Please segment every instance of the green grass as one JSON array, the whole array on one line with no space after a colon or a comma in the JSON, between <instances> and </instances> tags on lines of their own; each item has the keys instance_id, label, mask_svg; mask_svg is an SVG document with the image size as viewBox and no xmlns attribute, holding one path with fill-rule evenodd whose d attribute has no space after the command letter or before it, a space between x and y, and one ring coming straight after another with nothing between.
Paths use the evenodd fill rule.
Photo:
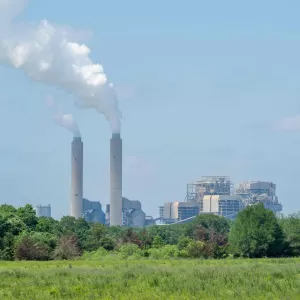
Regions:
<instances>
[{"instance_id":1,"label":"green grass","mask_svg":"<svg viewBox=\"0 0 300 300\"><path fill-rule=\"evenodd\" d=\"M246 260L240 259L234 260L230 259L224 260L129 260L106 259L94 261L81 261L23 262L0 262L0 299L20 299L37 300L60 299L132 299L146 300L159 299L189 299L294 299L300 299L300 259L272 259Z\"/></svg>"}]
</instances>

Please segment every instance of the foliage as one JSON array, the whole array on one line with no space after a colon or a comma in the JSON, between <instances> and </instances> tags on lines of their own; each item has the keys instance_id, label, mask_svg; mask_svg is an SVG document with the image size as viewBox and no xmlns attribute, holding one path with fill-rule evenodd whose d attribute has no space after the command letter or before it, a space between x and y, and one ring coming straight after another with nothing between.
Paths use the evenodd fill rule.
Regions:
<instances>
[{"instance_id":1,"label":"foliage","mask_svg":"<svg viewBox=\"0 0 300 300\"><path fill-rule=\"evenodd\" d=\"M195 258L205 257L204 256L204 242L200 241L196 241L192 240L193 241L190 241L186 248L187 253L188 257Z\"/></svg>"},{"instance_id":2,"label":"foliage","mask_svg":"<svg viewBox=\"0 0 300 300\"><path fill-rule=\"evenodd\" d=\"M193 241L190 237L184 236L180 236L178 240L178 244L177 245L179 250L182 250L186 249L190 242Z\"/></svg>"},{"instance_id":3,"label":"foliage","mask_svg":"<svg viewBox=\"0 0 300 300\"><path fill-rule=\"evenodd\" d=\"M152 247L153 248L160 248L164 246L165 244L162 238L160 237L162 236L156 235L153 240Z\"/></svg>"},{"instance_id":4,"label":"foliage","mask_svg":"<svg viewBox=\"0 0 300 300\"><path fill-rule=\"evenodd\" d=\"M264 208L263 204L258 204L248 207L239 213L236 220L232 226L229 236L229 240L234 253L252 258L263 257L271 257L283 255L285 249L284 236L283 232L275 216L271 211Z\"/></svg>"},{"instance_id":5,"label":"foliage","mask_svg":"<svg viewBox=\"0 0 300 300\"><path fill-rule=\"evenodd\" d=\"M62 260L73 259L79 257L82 253L82 252L79 245L79 240L76 235L72 234L70 235L65 235L60 238L58 242L58 244L54 251L53 257L56 259L64 259Z\"/></svg>"},{"instance_id":6,"label":"foliage","mask_svg":"<svg viewBox=\"0 0 300 300\"><path fill-rule=\"evenodd\" d=\"M177 258L180 256L180 252L177 246L175 245L165 245L160 248L153 248L149 249L149 257L153 259L164 259L173 258Z\"/></svg>"},{"instance_id":7,"label":"foliage","mask_svg":"<svg viewBox=\"0 0 300 300\"><path fill-rule=\"evenodd\" d=\"M98 262L77 260L76 261L34 262L0 262L0 299L10 300L33 299L51 300L70 299L76 300L89 299L122 299L126 300L145 299L177 300L216 299L298 299L300 292L299 278L300 268L300 259L263 259L251 260L247 259L239 260L230 259L222 260L202 260L198 259L184 260L117 260L108 258Z\"/></svg>"},{"instance_id":8,"label":"foliage","mask_svg":"<svg viewBox=\"0 0 300 300\"><path fill-rule=\"evenodd\" d=\"M130 257L137 258L141 258L143 255L142 251L139 247L138 245L131 243L126 243L128 244L123 244L119 249L119 257L123 259L129 258Z\"/></svg>"},{"instance_id":9,"label":"foliage","mask_svg":"<svg viewBox=\"0 0 300 300\"><path fill-rule=\"evenodd\" d=\"M38 223L38 219L35 211L31 205L28 204L23 207L18 208L16 212L17 217L19 217L24 223L28 230L34 230L36 226Z\"/></svg>"},{"instance_id":10,"label":"foliage","mask_svg":"<svg viewBox=\"0 0 300 300\"><path fill-rule=\"evenodd\" d=\"M221 258L243 256L249 257L276 256L300 256L300 214L295 214L278 220L272 212L264 209L262 205L257 205L250 207L239 213L235 222L230 222L222 217L207 214L198 216L191 223L160 226L152 226L144 228L128 228L117 226L108 227L101 224L88 223L82 218L78 219L66 216L59 220L43 217L37 218L32 206L28 205L16 209L9 204L0 205L0 260L30 260L71 259L79 257L84 253L83 257L87 259L110 259L111 257L136 259L147 258L151 259L182 258Z\"/></svg>"},{"instance_id":11,"label":"foliage","mask_svg":"<svg viewBox=\"0 0 300 300\"><path fill-rule=\"evenodd\" d=\"M85 251L82 256L82 259L85 260L98 260L102 259L107 256L108 256L109 252L105 248L101 247L97 250L93 251Z\"/></svg>"},{"instance_id":12,"label":"foliage","mask_svg":"<svg viewBox=\"0 0 300 300\"><path fill-rule=\"evenodd\" d=\"M279 221L285 235L287 244L288 244L289 249L288 250L288 254L294 256L300 256L300 213L296 213L298 214L293 214L288 217L281 218Z\"/></svg>"},{"instance_id":13,"label":"foliage","mask_svg":"<svg viewBox=\"0 0 300 300\"><path fill-rule=\"evenodd\" d=\"M20 260L48 260L51 258L51 254L56 245L56 241L54 237L47 233L38 233L24 232L16 239L15 246L15 259Z\"/></svg>"}]
</instances>

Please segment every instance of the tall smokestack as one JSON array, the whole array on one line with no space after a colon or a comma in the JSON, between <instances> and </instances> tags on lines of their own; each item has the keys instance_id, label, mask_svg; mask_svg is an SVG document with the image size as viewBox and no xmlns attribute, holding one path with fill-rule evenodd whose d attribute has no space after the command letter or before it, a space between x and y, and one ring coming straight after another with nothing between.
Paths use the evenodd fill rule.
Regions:
<instances>
[{"instance_id":1,"label":"tall smokestack","mask_svg":"<svg viewBox=\"0 0 300 300\"><path fill-rule=\"evenodd\" d=\"M118 226L116 225L122 226L122 140L119 133L113 133L110 142L110 226Z\"/></svg>"},{"instance_id":2,"label":"tall smokestack","mask_svg":"<svg viewBox=\"0 0 300 300\"><path fill-rule=\"evenodd\" d=\"M77 218L81 218L83 214L83 144L81 138L74 136L72 143L71 149L71 164L72 168L71 173L72 171L71 178L72 176L71 183L71 216Z\"/></svg>"}]
</instances>

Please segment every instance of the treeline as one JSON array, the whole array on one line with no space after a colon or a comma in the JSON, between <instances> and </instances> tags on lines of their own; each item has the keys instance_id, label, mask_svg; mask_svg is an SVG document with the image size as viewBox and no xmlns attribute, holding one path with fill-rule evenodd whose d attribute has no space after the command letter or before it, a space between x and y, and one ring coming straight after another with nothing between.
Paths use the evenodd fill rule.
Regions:
<instances>
[{"instance_id":1,"label":"treeline","mask_svg":"<svg viewBox=\"0 0 300 300\"><path fill-rule=\"evenodd\" d=\"M67 216L58 221L51 218L38 218L32 206L28 205L17 209L9 205L0 205L0 260L35 260L74 259L80 257L91 259L107 255L125 258L129 257L136 258L210 258L245 257L255 258L262 257L277 257L298 256L300 252L300 215L294 215L284 218L276 218L274 214L260 205L250 206L238 214L236 221L232 222L222 217L211 215L199 215L192 223L161 226L152 226L142 229L118 227L109 227L99 224L88 223L83 219L77 219Z\"/></svg>"}]
</instances>

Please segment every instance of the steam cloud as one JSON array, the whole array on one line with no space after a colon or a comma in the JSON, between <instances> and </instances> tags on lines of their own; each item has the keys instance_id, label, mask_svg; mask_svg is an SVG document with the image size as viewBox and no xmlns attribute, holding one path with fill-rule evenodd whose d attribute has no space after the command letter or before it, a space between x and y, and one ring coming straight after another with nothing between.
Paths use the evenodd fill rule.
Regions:
<instances>
[{"instance_id":1,"label":"steam cloud","mask_svg":"<svg viewBox=\"0 0 300 300\"><path fill-rule=\"evenodd\" d=\"M0 64L8 64L18 69L22 69L32 80L41 82L58 87L72 94L74 98L75 106L82 108L94 108L110 122L112 131L116 133L120 131L120 119L121 115L118 109L118 103L113 85L109 82L101 64L94 64L89 56L91 50L85 45L70 40L75 37L72 31L65 27L51 24L46 20L41 21L38 25L34 26L31 24L16 23L15 19L23 10L28 1L24 0L0 0Z\"/></svg>"},{"instance_id":2,"label":"steam cloud","mask_svg":"<svg viewBox=\"0 0 300 300\"><path fill-rule=\"evenodd\" d=\"M56 124L67 129L68 130L72 132L74 137L81 137L81 136L78 125L75 120L72 114L67 114L63 113L58 104L54 101L52 97L48 97L47 99L47 103L49 107L53 110L53 119Z\"/></svg>"}]
</instances>

